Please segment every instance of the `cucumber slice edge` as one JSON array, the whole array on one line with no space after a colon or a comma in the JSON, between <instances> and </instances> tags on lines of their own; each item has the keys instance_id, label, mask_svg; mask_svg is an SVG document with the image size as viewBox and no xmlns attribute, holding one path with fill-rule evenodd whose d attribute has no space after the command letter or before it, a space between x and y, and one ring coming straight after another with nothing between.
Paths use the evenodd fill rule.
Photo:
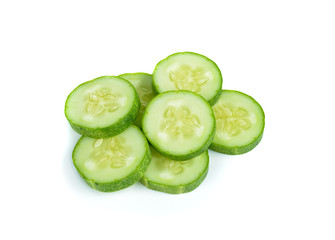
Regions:
<instances>
[{"instance_id":1,"label":"cucumber slice edge","mask_svg":"<svg viewBox=\"0 0 335 240\"><path fill-rule=\"evenodd\" d=\"M148 77L153 75L145 72L133 72L129 73L123 73L117 76L122 78L122 76L131 75L137 75L138 74L147 75Z\"/></svg>"},{"instance_id":2,"label":"cucumber slice edge","mask_svg":"<svg viewBox=\"0 0 335 240\"><path fill-rule=\"evenodd\" d=\"M148 180L147 178L143 176L140 180L141 183L148 188L156 191L173 194L187 193L192 191L196 189L204 180L206 177L208 173L209 167L209 154L207 150L206 152L207 162L204 170L200 176L191 182L187 184L173 185L174 186L167 185L153 181Z\"/></svg>"},{"instance_id":3,"label":"cucumber slice edge","mask_svg":"<svg viewBox=\"0 0 335 240\"><path fill-rule=\"evenodd\" d=\"M254 141L246 145L242 146L228 147L226 148L219 144L212 143L209 147L209 149L214 151L229 155L238 155L246 153L252 150L259 144L262 139L263 135L263 133L262 133L257 137L256 137Z\"/></svg>"}]
</instances>

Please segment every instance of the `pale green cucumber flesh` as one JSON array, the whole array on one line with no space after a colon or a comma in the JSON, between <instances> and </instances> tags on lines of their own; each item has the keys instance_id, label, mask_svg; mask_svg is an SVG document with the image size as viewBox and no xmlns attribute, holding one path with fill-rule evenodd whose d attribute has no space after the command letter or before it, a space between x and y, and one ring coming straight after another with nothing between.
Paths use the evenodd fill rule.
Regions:
<instances>
[{"instance_id":1,"label":"pale green cucumber flesh","mask_svg":"<svg viewBox=\"0 0 335 240\"><path fill-rule=\"evenodd\" d=\"M220 97L213 107L216 120L216 131L215 136L211 145L209 148L212 150L223 153L233 155L242 154L250 151L258 145L262 138L265 125L265 114L260 104L252 97L244 93L233 90L222 90Z\"/></svg>"},{"instance_id":2,"label":"pale green cucumber flesh","mask_svg":"<svg viewBox=\"0 0 335 240\"><path fill-rule=\"evenodd\" d=\"M91 138L86 136L82 136L77 143L73 151L73 163L80 175L90 187L103 192L111 192L126 188L132 185L141 178L149 165L151 158L151 152L147 140L139 128L133 125L132 125L120 134L109 138L102 139Z\"/></svg>"},{"instance_id":3,"label":"pale green cucumber flesh","mask_svg":"<svg viewBox=\"0 0 335 240\"><path fill-rule=\"evenodd\" d=\"M202 96L212 105L216 102L222 88L222 77L221 72L217 65L211 60L203 55L191 52L179 52L169 56L158 63L155 68L153 74L153 87L156 92L159 93L172 90L187 90L195 92Z\"/></svg>"},{"instance_id":4,"label":"pale green cucumber flesh","mask_svg":"<svg viewBox=\"0 0 335 240\"><path fill-rule=\"evenodd\" d=\"M139 72L137 73L127 73L119 75L119 77L121 77L129 81L135 88L140 98L141 104L141 106L138 115L134 122L134 124L141 128L142 126L142 120L145 108L151 100L156 94L153 89L152 86L152 75L145 73Z\"/></svg>"},{"instance_id":5,"label":"pale green cucumber flesh","mask_svg":"<svg viewBox=\"0 0 335 240\"><path fill-rule=\"evenodd\" d=\"M65 105L65 115L71 126L79 134L95 138L106 138L117 135L126 129L129 125L133 123L137 116L140 106L140 99L133 85L124 79L116 76L103 76L81 84L72 91L67 98Z\"/></svg>"},{"instance_id":6,"label":"pale green cucumber flesh","mask_svg":"<svg viewBox=\"0 0 335 240\"><path fill-rule=\"evenodd\" d=\"M194 190L202 183L206 176L208 171L209 159L208 152L207 150L198 156L193 158L186 161L180 161L172 160L163 156L151 147L152 157L151 162L143 177L140 180L143 185L150 189L167 193L176 194L189 192Z\"/></svg>"},{"instance_id":7,"label":"pale green cucumber flesh","mask_svg":"<svg viewBox=\"0 0 335 240\"><path fill-rule=\"evenodd\" d=\"M147 107L144 114L142 122L142 129L148 140L154 147L158 151L163 155L174 160L187 160L200 154L208 148L212 141L215 133L215 119L213 111L210 105L204 98L197 94L190 91L182 90L177 91L168 91L160 94L153 98Z\"/></svg>"}]
</instances>

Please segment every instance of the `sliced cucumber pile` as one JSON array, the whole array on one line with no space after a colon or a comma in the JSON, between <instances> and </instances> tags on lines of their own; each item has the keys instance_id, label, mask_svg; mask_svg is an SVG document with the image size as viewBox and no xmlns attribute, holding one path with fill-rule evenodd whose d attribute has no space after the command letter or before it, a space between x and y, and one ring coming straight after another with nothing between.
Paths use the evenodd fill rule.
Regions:
<instances>
[{"instance_id":1,"label":"sliced cucumber pile","mask_svg":"<svg viewBox=\"0 0 335 240\"><path fill-rule=\"evenodd\" d=\"M171 55L157 63L152 75L140 72L136 73L125 73L118 76L103 76L83 83L76 87L68 96L65 103L65 116L73 130L82 135L75 146L72 156L73 163L78 173L89 186L99 191L106 192L112 192L127 188L138 182L150 189L162 192L174 194L190 192L197 188L207 176L210 158L208 149L227 154L241 154L250 151L258 145L262 138L265 124L265 116L262 108L255 99L244 93L232 90L222 90L222 78L220 69L212 60L200 54L189 52L180 52Z\"/></svg>"},{"instance_id":2,"label":"sliced cucumber pile","mask_svg":"<svg viewBox=\"0 0 335 240\"><path fill-rule=\"evenodd\" d=\"M171 90L187 90L192 91L201 95L212 105L216 102L222 88L222 79L221 72L216 63L204 56L193 52L180 52L171 55L159 62L156 66L153 75L153 86L156 92L160 93Z\"/></svg>"},{"instance_id":3,"label":"sliced cucumber pile","mask_svg":"<svg viewBox=\"0 0 335 240\"><path fill-rule=\"evenodd\" d=\"M158 152L152 147L150 147L152 155L151 162L146 172L140 181L147 187L154 190L173 194L190 192L199 186L205 178L208 172L209 158L208 152L207 150L202 153L198 156L193 158L186 161L178 161L167 158L162 155Z\"/></svg>"},{"instance_id":4,"label":"sliced cucumber pile","mask_svg":"<svg viewBox=\"0 0 335 240\"><path fill-rule=\"evenodd\" d=\"M210 149L223 153L233 155L246 153L256 147L259 142L261 141L265 124L265 116L262 108L255 99L244 93L232 90L222 90L219 99L213 107L216 120L216 133L213 141L210 147Z\"/></svg>"}]
</instances>

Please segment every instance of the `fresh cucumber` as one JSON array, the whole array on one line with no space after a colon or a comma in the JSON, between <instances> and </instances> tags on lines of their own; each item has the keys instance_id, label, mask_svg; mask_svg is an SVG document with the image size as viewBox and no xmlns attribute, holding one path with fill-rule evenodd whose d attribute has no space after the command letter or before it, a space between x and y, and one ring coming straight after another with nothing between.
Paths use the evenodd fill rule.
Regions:
<instances>
[{"instance_id":1,"label":"fresh cucumber","mask_svg":"<svg viewBox=\"0 0 335 240\"><path fill-rule=\"evenodd\" d=\"M208 148L211 143L215 133L215 118L211 107L205 99L199 95L190 91L182 90L177 91L168 91L160 94L153 98L147 107L144 114L142 122L142 129L148 140L162 155L175 160L187 160L200 154Z\"/></svg>"},{"instance_id":2,"label":"fresh cucumber","mask_svg":"<svg viewBox=\"0 0 335 240\"><path fill-rule=\"evenodd\" d=\"M151 156L149 145L145 137L138 127L132 125L119 135L104 139L99 139L82 136L77 143L73 151L73 163L80 175L90 187L103 192L110 192L119 190L130 186L136 182L142 177L150 162Z\"/></svg>"},{"instance_id":3,"label":"fresh cucumber","mask_svg":"<svg viewBox=\"0 0 335 240\"><path fill-rule=\"evenodd\" d=\"M222 77L221 72L216 63L204 56L193 52L179 52L169 56L158 63L155 68L153 74L153 84L154 90L158 93L160 93L171 90L187 90L195 92L201 95L212 105L216 102L222 88Z\"/></svg>"},{"instance_id":4,"label":"fresh cucumber","mask_svg":"<svg viewBox=\"0 0 335 240\"><path fill-rule=\"evenodd\" d=\"M140 99L134 87L126 80L122 78L114 76L103 76L81 84L70 93L66 101L65 108L65 115L73 129L80 134L83 135L95 138L106 138L117 135L126 129L137 117L140 106Z\"/></svg>"},{"instance_id":5,"label":"fresh cucumber","mask_svg":"<svg viewBox=\"0 0 335 240\"><path fill-rule=\"evenodd\" d=\"M265 124L265 115L263 109L257 101L247 94L233 90L222 90L220 97L213 107L216 120L216 133L213 141L210 147L210 149L223 153L233 155L246 153L256 147L259 142L261 141Z\"/></svg>"},{"instance_id":6,"label":"fresh cucumber","mask_svg":"<svg viewBox=\"0 0 335 240\"><path fill-rule=\"evenodd\" d=\"M192 191L196 188L202 183L206 176L208 171L209 159L208 151L207 150L198 156L193 158L186 161L178 161L167 158L163 156L152 147L151 148L152 158L149 166L144 175L140 180L147 188L163 192L174 194L184 193Z\"/></svg>"},{"instance_id":7,"label":"fresh cucumber","mask_svg":"<svg viewBox=\"0 0 335 240\"><path fill-rule=\"evenodd\" d=\"M137 73L127 73L120 75L119 76L129 81L135 88L140 98L141 104L141 106L137 117L134 123L136 125L141 128L142 126L142 118L146 107L153 97L156 95L152 87L152 75L146 73L142 73L141 72Z\"/></svg>"}]
</instances>

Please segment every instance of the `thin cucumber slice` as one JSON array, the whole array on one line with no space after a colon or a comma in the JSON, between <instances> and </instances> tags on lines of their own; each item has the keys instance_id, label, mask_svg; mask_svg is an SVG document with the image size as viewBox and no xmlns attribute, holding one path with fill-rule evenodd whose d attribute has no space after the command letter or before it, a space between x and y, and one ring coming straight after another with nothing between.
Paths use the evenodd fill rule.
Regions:
<instances>
[{"instance_id":1,"label":"thin cucumber slice","mask_svg":"<svg viewBox=\"0 0 335 240\"><path fill-rule=\"evenodd\" d=\"M174 194L184 193L192 191L196 188L202 183L206 176L208 171L209 159L208 151L207 150L198 156L186 161L180 161L172 160L163 156L159 153L152 147L151 148L152 158L149 166L143 177L140 180L143 185L150 189L163 192Z\"/></svg>"},{"instance_id":2,"label":"thin cucumber slice","mask_svg":"<svg viewBox=\"0 0 335 240\"><path fill-rule=\"evenodd\" d=\"M145 73L126 73L118 76L121 77L129 81L135 88L140 98L141 104L141 106L137 117L134 123L136 125L141 128L142 126L142 118L146 107L153 97L156 95L152 87L152 75Z\"/></svg>"},{"instance_id":3,"label":"thin cucumber slice","mask_svg":"<svg viewBox=\"0 0 335 240\"><path fill-rule=\"evenodd\" d=\"M171 90L187 90L195 92L203 96L212 106L216 101L222 88L222 77L221 72L216 63L204 56L193 52L179 52L174 54L173 54L162 60L156 65L153 75L153 84L154 90L158 93L160 93Z\"/></svg>"},{"instance_id":4,"label":"thin cucumber slice","mask_svg":"<svg viewBox=\"0 0 335 240\"><path fill-rule=\"evenodd\" d=\"M103 76L86 82L80 85L71 92L66 100L65 109L65 115L73 129L80 134L83 135L95 138L106 138L117 135L126 129L137 117L140 106L140 99L134 87L129 82L122 78L114 76Z\"/></svg>"},{"instance_id":5,"label":"thin cucumber slice","mask_svg":"<svg viewBox=\"0 0 335 240\"><path fill-rule=\"evenodd\" d=\"M132 125L119 135L104 139L98 139L82 136L77 143L73 151L73 163L80 175L90 187L103 192L111 192L126 188L132 185L141 178L149 165L151 158L150 148L145 137L139 128L133 125Z\"/></svg>"},{"instance_id":6,"label":"thin cucumber slice","mask_svg":"<svg viewBox=\"0 0 335 240\"><path fill-rule=\"evenodd\" d=\"M179 91L168 91L160 94L153 98L147 107L144 114L142 124L142 129L148 140L162 155L175 160L187 160L200 154L208 148L211 143L215 133L215 118L211 107L205 99L199 95L190 91L181 90Z\"/></svg>"},{"instance_id":7,"label":"thin cucumber slice","mask_svg":"<svg viewBox=\"0 0 335 240\"><path fill-rule=\"evenodd\" d=\"M233 90L222 90L222 93L213 108L216 120L216 133L213 141L210 147L212 150L223 153L233 155L242 154L250 151L258 145L262 138L265 124L265 117L263 109L257 101L247 94Z\"/></svg>"}]
</instances>

